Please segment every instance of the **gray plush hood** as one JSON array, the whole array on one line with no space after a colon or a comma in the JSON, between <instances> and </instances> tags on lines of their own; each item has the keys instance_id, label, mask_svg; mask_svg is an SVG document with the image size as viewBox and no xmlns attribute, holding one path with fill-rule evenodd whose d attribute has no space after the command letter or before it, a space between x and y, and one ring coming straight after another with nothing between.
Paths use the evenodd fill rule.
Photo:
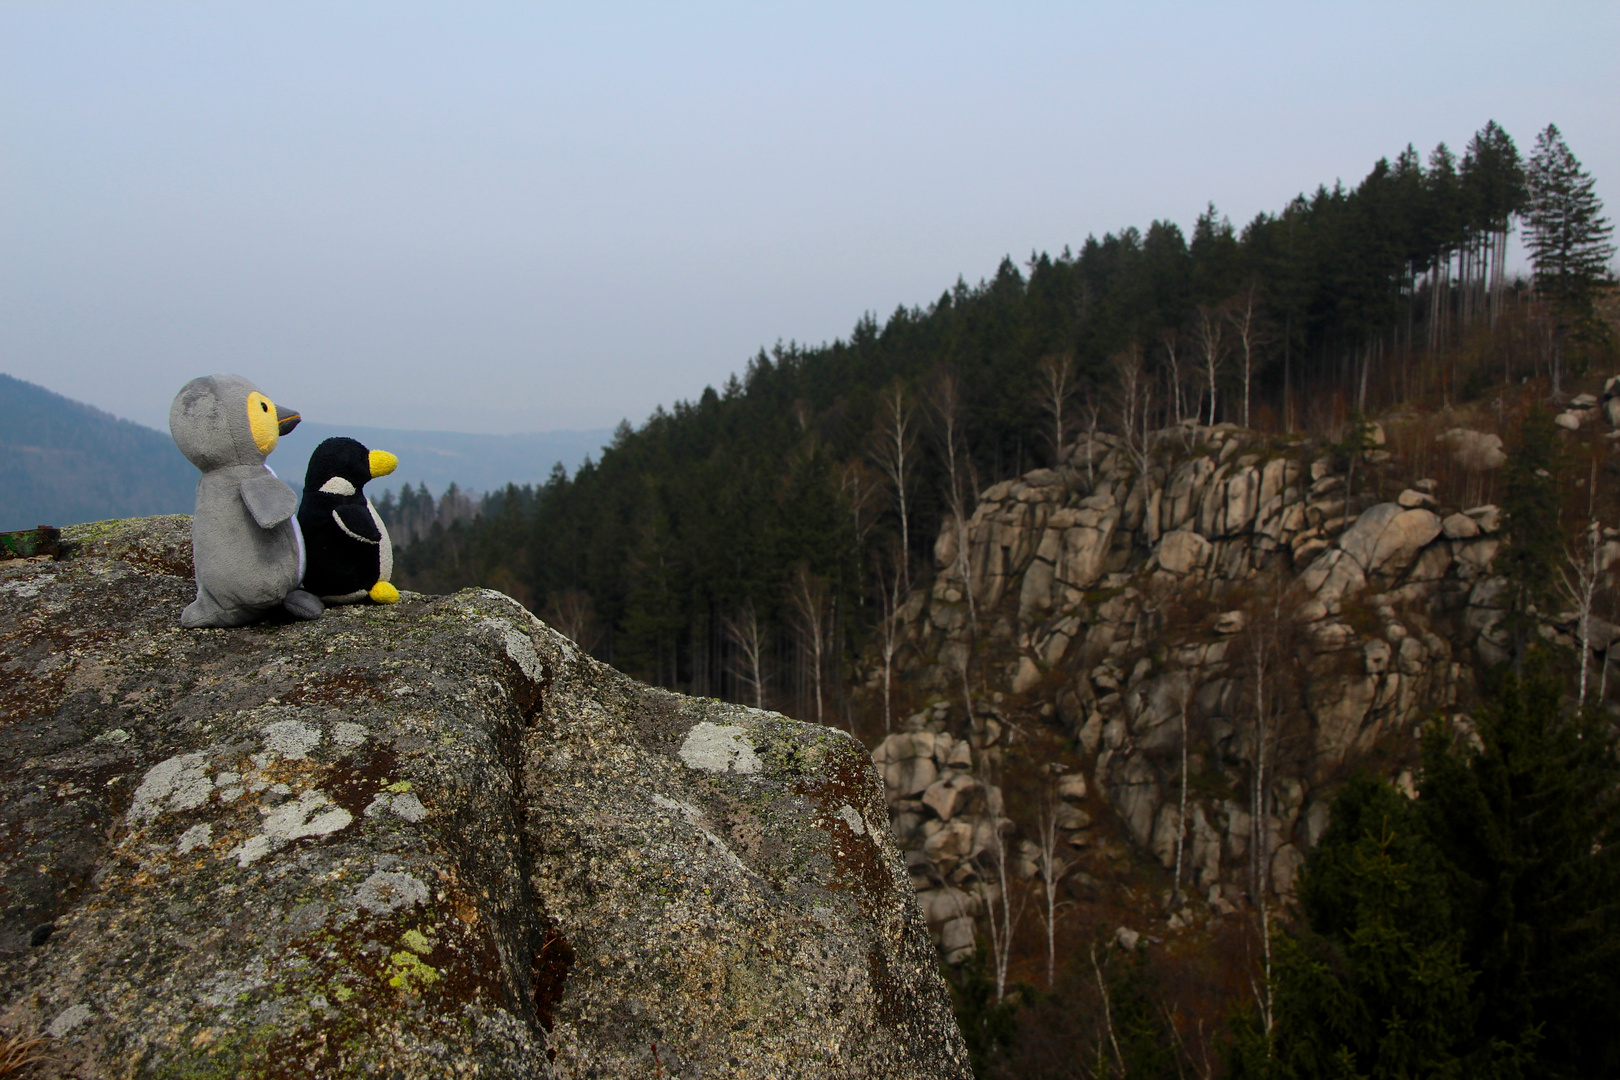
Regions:
<instances>
[{"instance_id":1,"label":"gray plush hood","mask_svg":"<svg viewBox=\"0 0 1620 1080\"><path fill-rule=\"evenodd\" d=\"M246 401L249 394L260 391L250 380L237 375L221 374L193 379L180 390L171 405L169 420L171 434L177 446L190 461L205 473L225 466L262 464L265 458L255 443L247 416Z\"/></svg>"}]
</instances>

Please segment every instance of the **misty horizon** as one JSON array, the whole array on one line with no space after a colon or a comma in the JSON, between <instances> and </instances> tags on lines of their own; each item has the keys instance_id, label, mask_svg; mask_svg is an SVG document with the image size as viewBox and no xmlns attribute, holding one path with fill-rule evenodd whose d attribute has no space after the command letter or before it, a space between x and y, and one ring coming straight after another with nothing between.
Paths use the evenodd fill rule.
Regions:
<instances>
[{"instance_id":1,"label":"misty horizon","mask_svg":"<svg viewBox=\"0 0 1620 1080\"><path fill-rule=\"evenodd\" d=\"M997 264L1165 218L1187 230L1210 201L1238 227L1321 184L1356 183L1377 158L1446 141L1455 149L1494 118L1525 148L1547 122L1557 122L1611 204L1620 157L1608 108L1620 86L1609 56L1620 18L1612 6L1555 6L1526 21L1516 8L1293 7L944 9L653 7L437 10L361 4L318 9L0 6L0 133L7 145L0 224L0 370L161 430L172 394L195 374L238 370L274 396L338 424L483 434L610 428L720 386L763 346L845 339L861 315L928 305L956 281L993 277Z\"/></svg>"}]
</instances>

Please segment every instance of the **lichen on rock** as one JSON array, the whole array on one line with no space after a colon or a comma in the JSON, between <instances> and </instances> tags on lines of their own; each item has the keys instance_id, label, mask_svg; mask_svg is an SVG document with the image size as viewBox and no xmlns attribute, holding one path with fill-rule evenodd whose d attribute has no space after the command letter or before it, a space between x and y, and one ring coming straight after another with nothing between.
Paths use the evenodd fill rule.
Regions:
<instances>
[{"instance_id":1,"label":"lichen on rock","mask_svg":"<svg viewBox=\"0 0 1620 1080\"><path fill-rule=\"evenodd\" d=\"M0 859L0 1033L52 1038L42 1075L275 1076L713 1076L967 1077L967 1061L917 903L886 828L882 786L863 749L845 734L771 714L651 690L590 659L506 597L484 590L333 610L320 621L186 631L177 622L191 591L185 518L157 518L65 529L63 561L0 563Z\"/></svg>"}]
</instances>

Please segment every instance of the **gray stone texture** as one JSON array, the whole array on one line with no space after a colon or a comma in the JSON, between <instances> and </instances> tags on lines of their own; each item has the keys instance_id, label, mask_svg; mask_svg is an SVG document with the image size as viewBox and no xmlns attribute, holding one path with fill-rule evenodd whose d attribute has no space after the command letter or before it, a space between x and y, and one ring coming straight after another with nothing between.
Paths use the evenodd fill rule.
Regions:
<instances>
[{"instance_id":1,"label":"gray stone texture","mask_svg":"<svg viewBox=\"0 0 1620 1080\"><path fill-rule=\"evenodd\" d=\"M1351 475L1342 456L1306 439L1265 436L1229 425L1183 426L1150 433L1149 467L1116 436L1081 438L1061 468L997 483L982 492L965 530L980 634L975 638L954 562L920 584L903 609L899 671L925 707L876 748L896 833L918 887L971 898L977 916L999 889L994 840L1001 835L1011 874L1032 880L1032 823L1002 816L999 765L1018 733L1050 717L1084 752L1070 811L1055 818L1061 846L1097 853L1116 838L1169 867L1182 840L1183 886L1195 883L1210 910L1226 914L1257 878L1282 897L1293 890L1301 862L1327 826L1327 807L1340 779L1361 762L1396 771L1416 761L1417 734L1426 718L1454 712L1475 692L1478 671L1507 657L1506 581L1494 573L1502 517L1496 506L1444 506L1435 481L1404 475L1388 455L1364 454ZM1255 681L1249 659L1262 632L1286 641L1286 679L1270 668L1271 695L1286 694L1285 718L1269 720L1265 820L1256 829L1248 790L1256 771ZM1499 436L1457 428L1440 439L1471 477L1505 463ZM966 957L955 905L931 903L923 910L943 956ZM988 675L964 705L960 671L967 655ZM1606 663L1619 633L1593 632L1594 663ZM1548 617L1542 633L1572 644L1568 617ZM1187 744L1192 791L1182 812L1180 756ZM965 748L960 766L946 763L940 745ZM1254 599L1269 592L1282 598L1272 616ZM1256 836L1270 865L1256 860Z\"/></svg>"},{"instance_id":2,"label":"gray stone texture","mask_svg":"<svg viewBox=\"0 0 1620 1080\"><path fill-rule=\"evenodd\" d=\"M0 1034L51 1039L39 1076L968 1077L970 1069L911 883L890 837L882 783L860 745L837 731L643 686L588 658L505 596L485 590L336 609L318 622L278 620L242 629L182 630L178 615L193 594L188 518L171 517L69 528L64 561L0 561Z\"/></svg>"}]
</instances>

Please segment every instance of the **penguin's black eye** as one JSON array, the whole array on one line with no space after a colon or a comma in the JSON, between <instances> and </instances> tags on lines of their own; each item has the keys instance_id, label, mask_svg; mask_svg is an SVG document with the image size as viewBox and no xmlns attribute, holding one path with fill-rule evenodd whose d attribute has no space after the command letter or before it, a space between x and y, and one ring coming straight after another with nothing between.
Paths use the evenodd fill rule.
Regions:
<instances>
[{"instance_id":1,"label":"penguin's black eye","mask_svg":"<svg viewBox=\"0 0 1620 1080\"><path fill-rule=\"evenodd\" d=\"M268 413L268 404L261 402L261 410Z\"/></svg>"}]
</instances>

